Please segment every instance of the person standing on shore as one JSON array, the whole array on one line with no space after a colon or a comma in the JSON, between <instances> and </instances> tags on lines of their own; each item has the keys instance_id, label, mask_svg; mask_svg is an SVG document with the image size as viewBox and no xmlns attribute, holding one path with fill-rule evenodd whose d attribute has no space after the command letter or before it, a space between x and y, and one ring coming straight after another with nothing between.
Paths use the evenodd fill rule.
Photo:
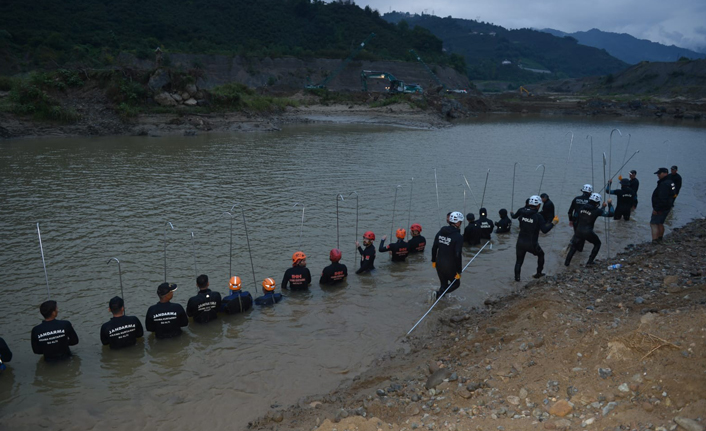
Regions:
<instances>
[{"instance_id":1,"label":"person standing on shore","mask_svg":"<svg viewBox=\"0 0 706 431\"><path fill-rule=\"evenodd\" d=\"M682 178L678 172L678 168L676 165L672 165L670 169L670 174L669 176L671 180L674 184L675 189L674 200L675 201L677 197L680 192L682 185Z\"/></svg>"},{"instance_id":2,"label":"person standing on shore","mask_svg":"<svg viewBox=\"0 0 706 431\"><path fill-rule=\"evenodd\" d=\"M364 250L360 245L359 240L355 243L361 256L360 267L356 272L356 274L368 273L375 269L374 264L376 252L373 242L375 239L375 234L371 231L367 231L363 234L364 242L363 240Z\"/></svg>"},{"instance_id":3,"label":"person standing on shore","mask_svg":"<svg viewBox=\"0 0 706 431\"><path fill-rule=\"evenodd\" d=\"M302 251L297 251L292 256L292 267L286 270L282 282L282 289L301 290L307 290L312 280L310 271L306 266L306 256Z\"/></svg>"},{"instance_id":4,"label":"person standing on shore","mask_svg":"<svg viewBox=\"0 0 706 431\"><path fill-rule=\"evenodd\" d=\"M538 211L541 203L541 197L534 195L528 199L528 207L520 208L517 213L510 212L510 216L514 219L519 219L520 229L516 246L516 262L514 270L515 276L515 281L520 281L521 268L527 252L537 256L537 272L532 277L539 278L545 275L542 271L545 263L544 252L538 242L539 232L547 233L558 223L559 219L555 216L551 222L546 222Z\"/></svg>"},{"instance_id":5,"label":"person standing on shore","mask_svg":"<svg viewBox=\"0 0 706 431\"><path fill-rule=\"evenodd\" d=\"M609 180L606 189L606 193L616 195L617 197L617 203L614 215L614 220L619 220L622 218L627 222L630 218L630 214L634 204L634 192L629 186L630 180L624 178L620 180L621 189L617 190L609 190L613 180Z\"/></svg>"},{"instance_id":6,"label":"person standing on shore","mask_svg":"<svg viewBox=\"0 0 706 431\"><path fill-rule=\"evenodd\" d=\"M406 258L409 253L409 248L408 243L403 240L406 236L406 230L401 228L396 231L396 235L397 241L386 246L385 247L384 243L387 238L386 234L382 239L378 251L382 253L386 252L390 252L392 262L404 262Z\"/></svg>"},{"instance_id":7,"label":"person standing on shore","mask_svg":"<svg viewBox=\"0 0 706 431\"><path fill-rule=\"evenodd\" d=\"M145 330L155 333L157 339L173 338L182 334L181 328L188 326L189 320L184 308L179 304L170 302L174 295L173 292L177 290L177 285L173 283L165 283L159 285L157 291L159 302L148 309L145 322Z\"/></svg>"},{"instance_id":8,"label":"person standing on shore","mask_svg":"<svg viewBox=\"0 0 706 431\"><path fill-rule=\"evenodd\" d=\"M608 217L613 215L612 210L612 204L606 212L599 207L601 203L601 196L597 193L592 193L587 204L580 209L578 219L574 222L577 227L576 232L571 242L571 247L565 260L565 266L569 266L572 259L578 248L583 248L583 244L586 240L594 246L587 262L585 266L592 266L602 244L599 238L594 231L594 226L595 222L598 217ZM603 208L610 204L610 199L607 204L603 202Z\"/></svg>"},{"instance_id":9,"label":"person standing on shore","mask_svg":"<svg viewBox=\"0 0 706 431\"><path fill-rule=\"evenodd\" d=\"M425 237L421 235L422 228L420 224L415 223L410 226L411 237L408 243L409 254L423 253L425 249L426 243Z\"/></svg>"},{"instance_id":10,"label":"person standing on shore","mask_svg":"<svg viewBox=\"0 0 706 431\"><path fill-rule=\"evenodd\" d=\"M657 186L653 192L651 200L653 209L650 223L652 239L652 243L658 243L663 240L664 230L664 223L673 205L676 187L674 183L671 179L666 168L660 167L655 173L658 177Z\"/></svg>"},{"instance_id":11,"label":"person standing on shore","mask_svg":"<svg viewBox=\"0 0 706 431\"><path fill-rule=\"evenodd\" d=\"M108 345L114 350L132 346L136 344L137 338L142 338L144 333L142 324L138 318L134 316L125 316L124 302L122 298L115 296L109 302L109 309L113 316L110 321L103 324L100 331L100 337L102 345Z\"/></svg>"},{"instance_id":12,"label":"person standing on shore","mask_svg":"<svg viewBox=\"0 0 706 431\"><path fill-rule=\"evenodd\" d=\"M636 170L631 170L629 174L630 187L633 191L633 205L632 209L635 210L638 204L638 191L640 183L638 179L636 177Z\"/></svg>"},{"instance_id":13,"label":"person standing on shore","mask_svg":"<svg viewBox=\"0 0 706 431\"><path fill-rule=\"evenodd\" d=\"M207 275L203 274L198 277L196 281L199 292L188 300L186 311L188 317L193 317L195 323L207 323L217 318L217 314L221 307L222 300L220 292L214 292L209 289L210 284Z\"/></svg>"},{"instance_id":14,"label":"person standing on shore","mask_svg":"<svg viewBox=\"0 0 706 431\"><path fill-rule=\"evenodd\" d=\"M72 325L69 321L60 320L56 319L58 315L58 307L56 301L48 300L40 305L40 312L45 320L41 323L33 328L31 334L31 339L32 349L35 354L44 354L44 361L51 362L60 361L70 358L72 354L69 347L79 344L78 337Z\"/></svg>"},{"instance_id":15,"label":"person standing on shore","mask_svg":"<svg viewBox=\"0 0 706 431\"><path fill-rule=\"evenodd\" d=\"M335 249L331 249L329 257L331 264L323 269L319 282L320 285L332 285L340 283L346 279L348 274L346 265L340 263L342 256L341 250Z\"/></svg>"},{"instance_id":16,"label":"person standing on shore","mask_svg":"<svg viewBox=\"0 0 706 431\"><path fill-rule=\"evenodd\" d=\"M440 283L440 287L436 294L435 298L439 298L444 292L449 293L459 288L462 269L462 261L463 237L460 233L460 227L463 221L463 214L457 211L449 213L448 222L448 226L442 227L435 237L431 253L432 265L436 270ZM455 283L450 288L451 283Z\"/></svg>"},{"instance_id":17,"label":"person standing on shore","mask_svg":"<svg viewBox=\"0 0 706 431\"><path fill-rule=\"evenodd\" d=\"M583 205L587 204L590 196L593 191L593 188L591 184L584 184L581 190L582 194L578 196L573 199L568 211L568 217L570 226L574 227L574 232L576 232L576 227L574 223L578 215L578 211L583 207Z\"/></svg>"}]
</instances>

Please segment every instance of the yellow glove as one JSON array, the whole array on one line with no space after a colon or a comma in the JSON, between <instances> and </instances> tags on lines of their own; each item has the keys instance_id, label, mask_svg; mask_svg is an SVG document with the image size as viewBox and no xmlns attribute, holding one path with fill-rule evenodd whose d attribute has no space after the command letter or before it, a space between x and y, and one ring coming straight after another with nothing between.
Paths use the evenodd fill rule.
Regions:
<instances>
[{"instance_id":1,"label":"yellow glove","mask_svg":"<svg viewBox=\"0 0 706 431\"><path fill-rule=\"evenodd\" d=\"M622 175L619 175L618 180L619 178L619 181L623 179Z\"/></svg>"},{"instance_id":2,"label":"yellow glove","mask_svg":"<svg viewBox=\"0 0 706 431\"><path fill-rule=\"evenodd\" d=\"M552 221L552 224L556 225L559 223L559 219L558 216L555 216Z\"/></svg>"},{"instance_id":3,"label":"yellow glove","mask_svg":"<svg viewBox=\"0 0 706 431\"><path fill-rule=\"evenodd\" d=\"M460 280L461 279L461 275L458 273L456 273L455 278L456 280Z\"/></svg>"},{"instance_id":4,"label":"yellow glove","mask_svg":"<svg viewBox=\"0 0 706 431\"><path fill-rule=\"evenodd\" d=\"M436 268L436 262L432 262L432 267L435 268Z\"/></svg>"}]
</instances>

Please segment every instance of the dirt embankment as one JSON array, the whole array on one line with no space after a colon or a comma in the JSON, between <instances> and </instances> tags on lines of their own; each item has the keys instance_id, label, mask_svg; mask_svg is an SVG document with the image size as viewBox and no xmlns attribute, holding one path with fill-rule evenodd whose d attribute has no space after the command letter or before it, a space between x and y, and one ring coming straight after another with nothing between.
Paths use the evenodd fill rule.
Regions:
<instances>
[{"instance_id":1,"label":"dirt embankment","mask_svg":"<svg viewBox=\"0 0 706 431\"><path fill-rule=\"evenodd\" d=\"M605 262L591 269L576 265L560 275L529 283L509 298L487 300L485 308L462 311L435 310L429 319L433 328L428 335L410 337L408 354L402 349L377 359L372 369L328 394L301 399L297 406L274 410L248 427L263 430L465 430L585 429L590 430L704 430L706 418L706 220L697 220L667 236L663 244L630 246L611 261L624 264L620 270L607 271Z\"/></svg>"}]
</instances>

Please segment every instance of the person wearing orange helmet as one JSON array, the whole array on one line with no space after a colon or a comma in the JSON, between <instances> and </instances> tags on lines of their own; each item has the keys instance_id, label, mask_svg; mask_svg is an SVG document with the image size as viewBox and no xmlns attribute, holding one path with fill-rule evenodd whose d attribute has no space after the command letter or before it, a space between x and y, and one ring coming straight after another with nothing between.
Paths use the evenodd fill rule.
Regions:
<instances>
[{"instance_id":1,"label":"person wearing orange helmet","mask_svg":"<svg viewBox=\"0 0 706 431\"><path fill-rule=\"evenodd\" d=\"M413 223L410 228L411 233L411 237L408 243L409 254L419 253L423 253L425 249L426 243L425 237L421 235L422 227L419 223Z\"/></svg>"},{"instance_id":2,"label":"person wearing orange helmet","mask_svg":"<svg viewBox=\"0 0 706 431\"><path fill-rule=\"evenodd\" d=\"M281 293L275 293L276 285L276 281L272 278L266 278L262 283L263 292L264 294L254 300L254 303L261 306L272 305L281 301L282 297L283 297Z\"/></svg>"},{"instance_id":3,"label":"person wearing orange helmet","mask_svg":"<svg viewBox=\"0 0 706 431\"><path fill-rule=\"evenodd\" d=\"M340 283L345 280L348 274L346 265L339 263L342 256L341 250L336 249L331 249L329 258L332 263L323 269L319 282L320 285L331 285Z\"/></svg>"},{"instance_id":4,"label":"person wearing orange helmet","mask_svg":"<svg viewBox=\"0 0 706 431\"><path fill-rule=\"evenodd\" d=\"M366 231L363 235L363 245L365 246L365 250L361 247L359 241L355 243L361 256L360 267L356 272L356 274L366 273L371 271L375 269L374 264L376 252L373 242L375 239L375 234L371 231Z\"/></svg>"},{"instance_id":5,"label":"person wearing orange helmet","mask_svg":"<svg viewBox=\"0 0 706 431\"><path fill-rule=\"evenodd\" d=\"M248 310L252 307L253 301L252 295L247 291L241 290L242 286L240 277L236 276L232 276L229 282L230 295L225 296L222 300L222 310L228 314L237 314Z\"/></svg>"},{"instance_id":6,"label":"person wearing orange helmet","mask_svg":"<svg viewBox=\"0 0 706 431\"><path fill-rule=\"evenodd\" d=\"M386 246L384 245L387 235L384 235L381 241L379 248L379 252L383 253L386 252L390 252L392 258L390 259L394 262L404 262L409 252L409 248L408 244L404 239L406 236L406 230L400 227L396 232L397 241Z\"/></svg>"},{"instance_id":7,"label":"person wearing orange helmet","mask_svg":"<svg viewBox=\"0 0 706 431\"><path fill-rule=\"evenodd\" d=\"M301 290L308 289L308 287L311 283L311 274L308 268L306 268L306 255L300 251L296 251L292 257L292 267L286 270L282 282L282 289Z\"/></svg>"}]
</instances>

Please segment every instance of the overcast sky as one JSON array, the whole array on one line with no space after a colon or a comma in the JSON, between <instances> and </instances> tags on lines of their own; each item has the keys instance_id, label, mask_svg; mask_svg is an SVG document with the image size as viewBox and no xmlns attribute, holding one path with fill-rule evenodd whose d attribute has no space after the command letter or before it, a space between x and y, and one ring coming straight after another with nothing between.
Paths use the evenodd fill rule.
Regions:
<instances>
[{"instance_id":1,"label":"overcast sky","mask_svg":"<svg viewBox=\"0 0 706 431\"><path fill-rule=\"evenodd\" d=\"M551 28L567 32L584 31L595 28L605 31L630 34L638 38L706 52L706 0L501 0L354 0L361 7L368 5L382 14L394 10L402 12L433 14L442 17L451 16L457 18L476 19L509 28Z\"/></svg>"}]
</instances>

